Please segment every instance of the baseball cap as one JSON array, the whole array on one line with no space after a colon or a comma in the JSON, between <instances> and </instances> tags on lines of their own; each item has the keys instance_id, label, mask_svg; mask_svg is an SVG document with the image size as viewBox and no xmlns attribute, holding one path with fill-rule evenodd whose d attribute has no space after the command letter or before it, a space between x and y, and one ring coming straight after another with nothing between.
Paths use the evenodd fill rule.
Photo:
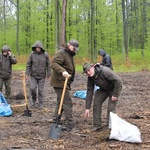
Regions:
<instances>
[{"instance_id":1,"label":"baseball cap","mask_svg":"<svg viewBox=\"0 0 150 150\"><path fill-rule=\"evenodd\" d=\"M79 44L77 40L73 39L71 39L68 43L72 45L73 47L74 45L75 50L79 50Z\"/></svg>"}]
</instances>

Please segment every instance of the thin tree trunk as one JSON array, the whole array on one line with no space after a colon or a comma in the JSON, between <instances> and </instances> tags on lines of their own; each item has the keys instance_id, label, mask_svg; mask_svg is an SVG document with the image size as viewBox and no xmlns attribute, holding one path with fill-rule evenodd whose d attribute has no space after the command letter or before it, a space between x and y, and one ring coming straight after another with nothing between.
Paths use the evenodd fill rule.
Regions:
<instances>
[{"instance_id":1,"label":"thin tree trunk","mask_svg":"<svg viewBox=\"0 0 150 150\"><path fill-rule=\"evenodd\" d=\"M6 4L5 6L5 0L4 1L4 7L3 5L4 11L4 44L6 44L6 12L5 8Z\"/></svg>"},{"instance_id":2,"label":"thin tree trunk","mask_svg":"<svg viewBox=\"0 0 150 150\"><path fill-rule=\"evenodd\" d=\"M17 6L16 4L17 12L17 26L16 39L16 46L18 54L20 55L19 42L19 13L20 15L19 10L19 0L17 0Z\"/></svg>"},{"instance_id":3,"label":"thin tree trunk","mask_svg":"<svg viewBox=\"0 0 150 150\"><path fill-rule=\"evenodd\" d=\"M66 12L67 4L67 0L63 0L63 4L62 13L62 24L61 35L61 39L60 42L61 40L61 45L65 44L66 42Z\"/></svg>"},{"instance_id":4,"label":"thin tree trunk","mask_svg":"<svg viewBox=\"0 0 150 150\"><path fill-rule=\"evenodd\" d=\"M47 5L46 18L46 49L49 49L49 24L50 26L49 22L50 18L49 13L49 0L47 0Z\"/></svg>"},{"instance_id":5,"label":"thin tree trunk","mask_svg":"<svg viewBox=\"0 0 150 150\"><path fill-rule=\"evenodd\" d=\"M141 52L143 58L144 56L144 52L145 42L144 43L145 39L146 23L146 10L145 6L146 8L145 0L143 0L143 2L141 6L142 22L142 26L141 29L142 27L141 32L141 47L142 51Z\"/></svg>"},{"instance_id":6,"label":"thin tree trunk","mask_svg":"<svg viewBox=\"0 0 150 150\"><path fill-rule=\"evenodd\" d=\"M93 63L95 59L94 54L94 0L91 0L91 22L90 20L91 24L91 28L90 41L91 53L91 58Z\"/></svg>"},{"instance_id":7,"label":"thin tree trunk","mask_svg":"<svg viewBox=\"0 0 150 150\"><path fill-rule=\"evenodd\" d=\"M59 47L59 0L55 0L55 34L56 44L55 47L57 51Z\"/></svg>"},{"instance_id":8,"label":"thin tree trunk","mask_svg":"<svg viewBox=\"0 0 150 150\"><path fill-rule=\"evenodd\" d=\"M124 42L123 41L124 45L126 57L126 61L128 58L128 29L127 18L126 14L127 15L126 11L128 10L125 8L125 0L122 0L122 6L123 20L123 36L124 40L123 38Z\"/></svg>"}]
</instances>

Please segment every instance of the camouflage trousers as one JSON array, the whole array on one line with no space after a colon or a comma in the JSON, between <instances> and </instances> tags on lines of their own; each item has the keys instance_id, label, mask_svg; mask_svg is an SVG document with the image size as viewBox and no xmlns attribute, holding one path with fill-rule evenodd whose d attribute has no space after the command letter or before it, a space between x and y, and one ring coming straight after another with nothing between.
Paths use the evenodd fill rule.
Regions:
<instances>
[{"instance_id":1,"label":"camouflage trousers","mask_svg":"<svg viewBox=\"0 0 150 150\"><path fill-rule=\"evenodd\" d=\"M5 94L4 94L6 98L10 98L11 90L11 78L7 79L4 79L0 78L0 91L3 93L2 89L3 91L3 84L5 87Z\"/></svg>"}]
</instances>

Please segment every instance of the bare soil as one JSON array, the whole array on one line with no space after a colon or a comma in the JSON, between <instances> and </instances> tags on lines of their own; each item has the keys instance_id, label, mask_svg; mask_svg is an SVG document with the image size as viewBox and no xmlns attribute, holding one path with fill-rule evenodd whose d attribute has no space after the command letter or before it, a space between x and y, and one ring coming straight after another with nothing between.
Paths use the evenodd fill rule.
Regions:
<instances>
[{"instance_id":1,"label":"bare soil","mask_svg":"<svg viewBox=\"0 0 150 150\"><path fill-rule=\"evenodd\" d=\"M26 109L25 106L21 106L13 107L15 105L24 104L26 99L17 95L23 94L23 87L21 75L21 72L17 71L13 72L12 87L12 98L10 103L12 107L13 113L10 117L0 117L0 150L17 150L15 149L24 150L87 150L85 149L92 150L146 150L150 149L150 83L150 72L146 71L133 73L118 73L122 79L123 83L123 88L117 107L117 112L118 116L132 124L136 125L139 129L141 133L142 143L139 144L135 143L131 143L123 142L115 140L108 140L109 134L108 130L104 130L101 132L96 133L89 130L92 126L92 109L91 112L91 116L87 119L84 118L85 100L83 99L73 97L74 93L79 90L86 90L86 76L78 73L76 74L75 81L72 85L72 89L71 91L73 103L74 113L74 118L76 123L76 127L75 132L61 132L61 137L57 140L53 140L48 137L49 132L52 118L56 102L56 96L54 91L52 87L50 87L49 80L46 80L45 91L45 95L44 108L40 110L41 109L34 109L30 107L30 98L29 94L28 81L27 82L27 89L29 109L32 111L32 117L22 116L22 115ZM105 123L106 119L107 100L103 105L103 110L102 119Z\"/></svg>"}]
</instances>

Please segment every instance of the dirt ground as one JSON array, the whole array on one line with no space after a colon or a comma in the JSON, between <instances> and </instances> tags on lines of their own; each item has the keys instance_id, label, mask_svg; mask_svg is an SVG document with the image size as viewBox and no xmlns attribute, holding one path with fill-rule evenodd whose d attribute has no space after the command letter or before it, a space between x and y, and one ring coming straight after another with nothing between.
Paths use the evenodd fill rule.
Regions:
<instances>
[{"instance_id":1,"label":"dirt ground","mask_svg":"<svg viewBox=\"0 0 150 150\"><path fill-rule=\"evenodd\" d=\"M13 72L12 89L12 95L11 104L13 112L13 115L9 117L0 117L0 150L53 150L94 150L146 150L150 149L150 93L149 95L150 87L150 72L146 71L134 73L118 73L122 79L123 83L123 88L117 107L117 112L118 116L132 124L136 125L140 129L141 135L142 143L139 144L135 143L131 143L123 142L115 140L108 140L109 134L108 130L103 130L102 132L94 133L89 130L92 126L92 109L91 112L91 116L87 119L84 118L85 100L83 99L73 97L74 93L79 90L86 90L86 76L78 73L76 74L75 81L72 85L72 89L71 91L73 103L74 113L74 117L76 124L76 128L75 132L61 132L61 137L57 140L53 140L49 138L49 134L52 117L54 110L56 102L56 97L55 93L53 89L50 85L48 80L46 80L45 91L45 96L44 107L42 110L29 108L32 112L32 117L21 116L24 111L25 107L24 106L14 107L12 106L25 103L25 98L18 98L18 94L23 92L23 87L22 83L21 72L17 71ZM102 119L104 123L106 120L107 100L103 105L103 110ZM30 101L29 90L27 86L28 101L30 106Z\"/></svg>"}]
</instances>

